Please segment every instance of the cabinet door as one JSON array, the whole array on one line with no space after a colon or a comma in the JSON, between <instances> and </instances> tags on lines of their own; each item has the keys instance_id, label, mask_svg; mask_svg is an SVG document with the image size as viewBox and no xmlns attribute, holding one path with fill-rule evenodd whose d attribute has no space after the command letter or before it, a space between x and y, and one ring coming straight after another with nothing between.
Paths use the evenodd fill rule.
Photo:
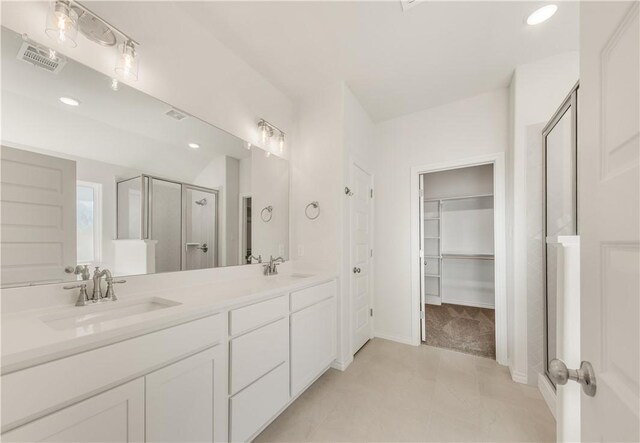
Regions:
<instances>
[{"instance_id":1,"label":"cabinet door","mask_svg":"<svg viewBox=\"0 0 640 443\"><path fill-rule=\"evenodd\" d=\"M335 303L335 298L332 297L306 308L291 315L291 384L292 396L299 394L306 386L322 373L335 358L336 350Z\"/></svg>"},{"instance_id":2,"label":"cabinet door","mask_svg":"<svg viewBox=\"0 0 640 443\"><path fill-rule=\"evenodd\" d=\"M144 380L140 378L95 396L3 434L2 441L7 442L139 442L144 441Z\"/></svg>"},{"instance_id":3,"label":"cabinet door","mask_svg":"<svg viewBox=\"0 0 640 443\"><path fill-rule=\"evenodd\" d=\"M151 442L206 442L226 440L227 431L226 384L227 374L222 345L218 345L154 372L145 377L146 387L146 441Z\"/></svg>"}]
</instances>

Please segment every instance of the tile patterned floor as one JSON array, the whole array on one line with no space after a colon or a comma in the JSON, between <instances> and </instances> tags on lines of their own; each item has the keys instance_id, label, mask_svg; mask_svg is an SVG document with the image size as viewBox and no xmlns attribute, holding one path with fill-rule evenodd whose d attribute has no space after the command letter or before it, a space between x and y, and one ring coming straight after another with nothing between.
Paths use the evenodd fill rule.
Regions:
<instances>
[{"instance_id":1,"label":"tile patterned floor","mask_svg":"<svg viewBox=\"0 0 640 443\"><path fill-rule=\"evenodd\" d=\"M256 438L255 442L394 442L443 441L540 442L555 441L555 422L537 388L519 384L512 381L506 368L489 359L424 345L416 347L373 338L356 356L354 361L346 371L329 370Z\"/></svg>"},{"instance_id":2,"label":"tile patterned floor","mask_svg":"<svg viewBox=\"0 0 640 443\"><path fill-rule=\"evenodd\" d=\"M427 335L425 344L455 350L493 359L496 359L495 338L495 311L492 309L472 307L452 304L444 304L440 305L425 305Z\"/></svg>"}]
</instances>

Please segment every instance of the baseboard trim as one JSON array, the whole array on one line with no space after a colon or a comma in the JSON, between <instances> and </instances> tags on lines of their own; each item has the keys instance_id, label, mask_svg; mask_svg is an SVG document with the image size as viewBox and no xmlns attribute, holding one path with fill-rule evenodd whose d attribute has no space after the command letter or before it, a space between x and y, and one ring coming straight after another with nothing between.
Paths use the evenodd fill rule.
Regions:
<instances>
[{"instance_id":1,"label":"baseboard trim","mask_svg":"<svg viewBox=\"0 0 640 443\"><path fill-rule=\"evenodd\" d=\"M426 304L437 305L441 305L442 303L442 301L440 297L438 296L430 295L426 295Z\"/></svg>"},{"instance_id":2,"label":"baseboard trim","mask_svg":"<svg viewBox=\"0 0 640 443\"><path fill-rule=\"evenodd\" d=\"M557 420L556 413L556 392L553 387L551 383L545 375L539 372L538 377L538 388L542 395L554 418Z\"/></svg>"},{"instance_id":3,"label":"baseboard trim","mask_svg":"<svg viewBox=\"0 0 640 443\"><path fill-rule=\"evenodd\" d=\"M491 303L473 302L466 301L462 300L452 300L444 299L443 298L442 303L447 304L454 304L456 305L472 307L490 309L495 310L495 304Z\"/></svg>"},{"instance_id":4,"label":"baseboard trim","mask_svg":"<svg viewBox=\"0 0 640 443\"><path fill-rule=\"evenodd\" d=\"M343 361L335 360L331 363L330 367L337 370L344 371L348 368L353 361L353 356L351 356L351 358L344 362Z\"/></svg>"},{"instance_id":5,"label":"baseboard trim","mask_svg":"<svg viewBox=\"0 0 640 443\"><path fill-rule=\"evenodd\" d=\"M414 346L419 345L419 343L414 343L413 338L411 337L398 336L390 334L386 334L382 333L374 332L374 337L384 339Z\"/></svg>"},{"instance_id":6,"label":"baseboard trim","mask_svg":"<svg viewBox=\"0 0 640 443\"><path fill-rule=\"evenodd\" d=\"M528 379L527 374L522 372L513 370L510 366L509 369L511 376L512 380L518 383L524 384L528 384Z\"/></svg>"}]
</instances>

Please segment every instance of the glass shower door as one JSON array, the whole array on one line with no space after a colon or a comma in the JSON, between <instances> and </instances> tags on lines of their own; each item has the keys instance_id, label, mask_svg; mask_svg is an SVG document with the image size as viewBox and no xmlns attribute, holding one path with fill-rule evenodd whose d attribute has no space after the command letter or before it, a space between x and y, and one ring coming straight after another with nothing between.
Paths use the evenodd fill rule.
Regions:
<instances>
[{"instance_id":1,"label":"glass shower door","mask_svg":"<svg viewBox=\"0 0 640 443\"><path fill-rule=\"evenodd\" d=\"M562 236L577 235L577 165L576 134L577 124L576 111L577 89L570 95L543 131L544 155L544 228L545 292L545 370L548 374L548 363L557 357L557 245L547 243L546 239Z\"/></svg>"},{"instance_id":2,"label":"glass shower door","mask_svg":"<svg viewBox=\"0 0 640 443\"><path fill-rule=\"evenodd\" d=\"M185 245L183 250L185 259L183 269L188 270L210 268L217 266L217 228L218 218L217 214L218 204L218 193L215 191L184 185L184 208L183 212Z\"/></svg>"}]
</instances>

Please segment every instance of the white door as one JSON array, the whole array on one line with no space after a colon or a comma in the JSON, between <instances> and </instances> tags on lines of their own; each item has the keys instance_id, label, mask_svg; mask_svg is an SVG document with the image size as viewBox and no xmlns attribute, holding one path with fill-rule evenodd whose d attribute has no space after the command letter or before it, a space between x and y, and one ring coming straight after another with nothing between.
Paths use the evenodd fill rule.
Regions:
<instances>
[{"instance_id":1,"label":"white door","mask_svg":"<svg viewBox=\"0 0 640 443\"><path fill-rule=\"evenodd\" d=\"M419 182L419 232L420 243L419 248L419 262L420 284L420 304L421 326L421 341L426 341L426 299L425 276L425 246L424 242L425 234L424 191L424 175L420 175Z\"/></svg>"},{"instance_id":2,"label":"white door","mask_svg":"<svg viewBox=\"0 0 640 443\"><path fill-rule=\"evenodd\" d=\"M9 442L64 442L69 443L108 442L119 443L144 441L145 431L145 420L144 413L145 405L144 392L145 388L143 377L122 385L17 428L2 435L2 441Z\"/></svg>"},{"instance_id":3,"label":"white door","mask_svg":"<svg viewBox=\"0 0 640 443\"><path fill-rule=\"evenodd\" d=\"M44 283L58 282L71 279L63 272L66 266L76 266L76 169L74 161L1 146L1 185L0 200L2 205L1 226L1 254L2 268L1 279L4 286L31 282Z\"/></svg>"},{"instance_id":4,"label":"white door","mask_svg":"<svg viewBox=\"0 0 640 443\"><path fill-rule=\"evenodd\" d=\"M351 198L351 278L352 310L354 328L353 349L354 354L373 336L371 292L371 259L372 251L371 246L372 220L371 211L373 194L370 175L355 164L352 164L352 172L353 194Z\"/></svg>"},{"instance_id":5,"label":"white door","mask_svg":"<svg viewBox=\"0 0 640 443\"><path fill-rule=\"evenodd\" d=\"M581 47L580 51L581 75L578 118L579 185L578 226L581 242L581 359L592 362L597 382L596 397L582 395L581 410L582 441L640 441L640 399L639 328L640 260L639 213L640 165L639 14L639 2L581 2Z\"/></svg>"}]
</instances>

